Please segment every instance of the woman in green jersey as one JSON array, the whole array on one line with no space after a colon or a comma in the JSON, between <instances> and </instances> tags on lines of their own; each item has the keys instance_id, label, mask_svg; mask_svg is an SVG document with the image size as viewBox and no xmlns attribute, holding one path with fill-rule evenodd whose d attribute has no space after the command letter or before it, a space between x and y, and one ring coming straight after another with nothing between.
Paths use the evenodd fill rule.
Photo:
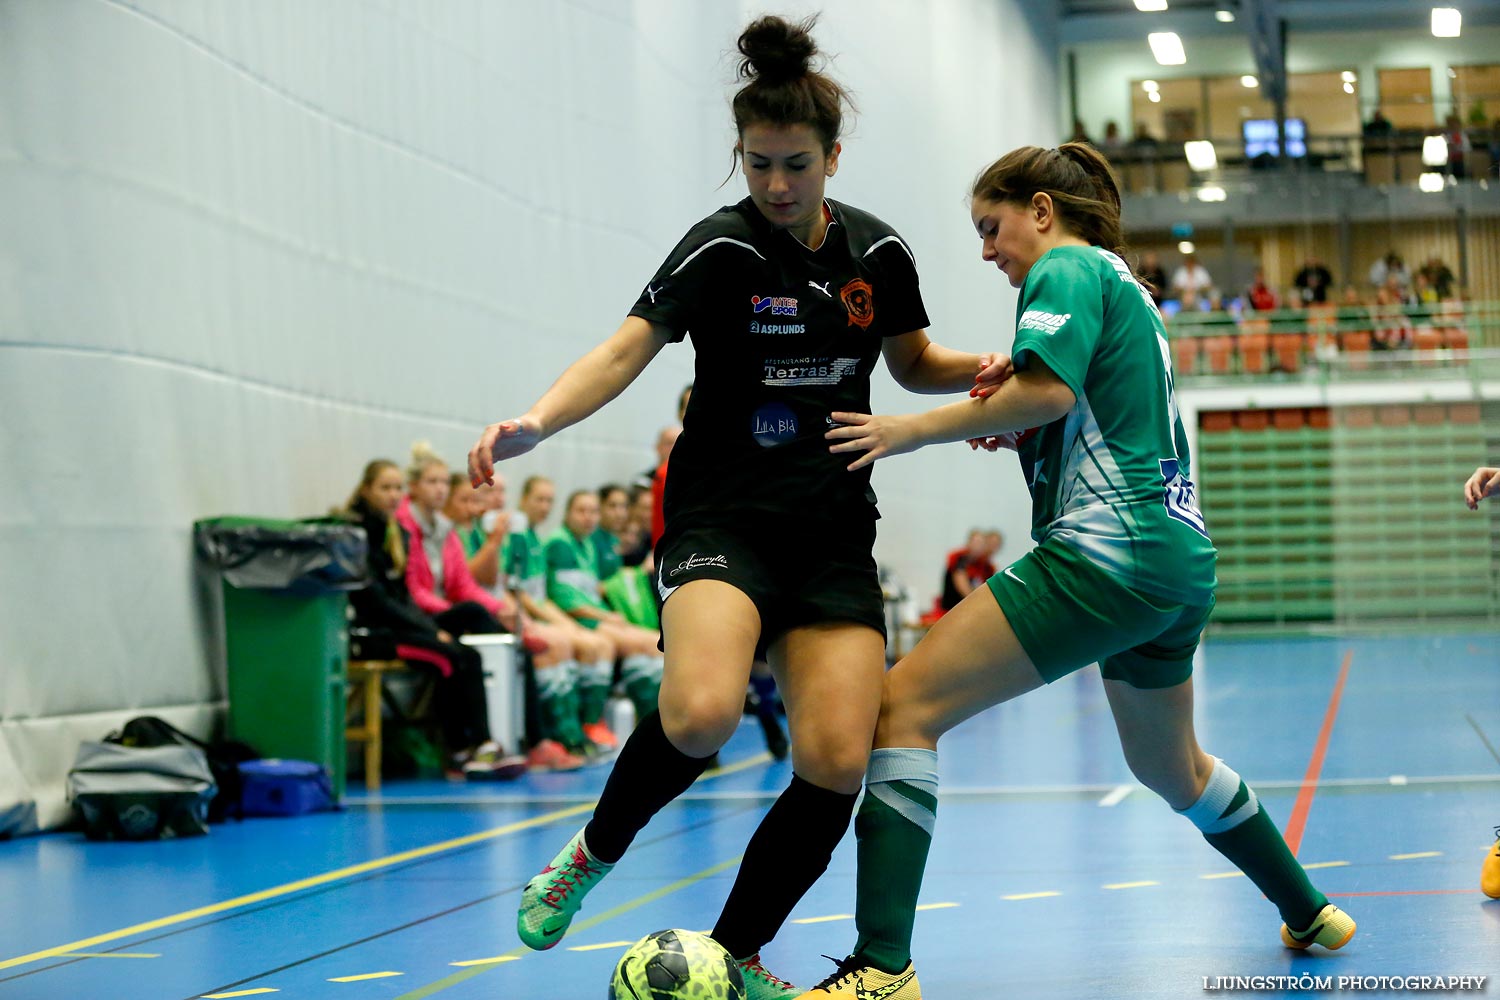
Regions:
<instances>
[{"instance_id":1,"label":"woman in green jersey","mask_svg":"<svg viewBox=\"0 0 1500 1000\"><path fill-rule=\"evenodd\" d=\"M883 416L834 412L830 451L855 457L849 469L947 440L1016 448L1033 498L1033 549L962 600L888 675L857 828L859 859L856 949L809 997L879 995L885 1000L916 1000L921 997L910 959L912 921L935 818L938 738L965 719L1098 661L1126 759L1138 779L1186 817L1280 909L1285 946L1339 948L1353 936L1355 923L1313 887L1254 794L1226 764L1202 751L1193 732L1192 657L1214 601L1215 553L1197 505L1165 331L1157 308L1121 256L1120 197L1105 160L1086 144L1068 143L1056 149L1018 148L982 171L972 190L971 215L987 260L1021 290L1012 356L1015 374L996 391L915 415Z\"/></svg>"}]
</instances>

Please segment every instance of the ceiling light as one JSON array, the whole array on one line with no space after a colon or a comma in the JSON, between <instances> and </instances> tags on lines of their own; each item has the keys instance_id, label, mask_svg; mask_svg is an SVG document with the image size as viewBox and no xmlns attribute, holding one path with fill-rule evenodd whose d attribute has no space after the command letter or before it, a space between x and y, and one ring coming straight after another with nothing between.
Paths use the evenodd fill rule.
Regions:
<instances>
[{"instance_id":1,"label":"ceiling light","mask_svg":"<svg viewBox=\"0 0 1500 1000\"><path fill-rule=\"evenodd\" d=\"M1350 95L1354 94L1355 90L1354 84L1350 82L1344 82L1342 86L1345 93Z\"/></svg>"},{"instance_id":2,"label":"ceiling light","mask_svg":"<svg viewBox=\"0 0 1500 1000\"><path fill-rule=\"evenodd\" d=\"M1235 21L1235 15L1232 10L1224 9L1218 9L1215 14L1216 20L1221 23L1231 23Z\"/></svg>"},{"instance_id":3,"label":"ceiling light","mask_svg":"<svg viewBox=\"0 0 1500 1000\"><path fill-rule=\"evenodd\" d=\"M1255 88L1259 86L1258 79L1253 75L1241 75L1240 81L1243 87L1248 88Z\"/></svg>"},{"instance_id":4,"label":"ceiling light","mask_svg":"<svg viewBox=\"0 0 1500 1000\"><path fill-rule=\"evenodd\" d=\"M1216 152L1213 144L1209 139L1184 142L1184 153L1191 169L1202 172L1214 169L1217 164Z\"/></svg>"},{"instance_id":5,"label":"ceiling light","mask_svg":"<svg viewBox=\"0 0 1500 1000\"><path fill-rule=\"evenodd\" d=\"M1434 172L1425 172L1420 175L1418 185L1421 191L1427 193L1438 193L1444 190L1445 182L1442 174Z\"/></svg>"},{"instance_id":6,"label":"ceiling light","mask_svg":"<svg viewBox=\"0 0 1500 1000\"><path fill-rule=\"evenodd\" d=\"M1152 80L1146 80L1142 82L1143 91L1150 93L1159 91L1160 87L1158 81Z\"/></svg>"},{"instance_id":7,"label":"ceiling light","mask_svg":"<svg viewBox=\"0 0 1500 1000\"><path fill-rule=\"evenodd\" d=\"M1181 241L1178 245L1179 252L1184 255L1192 255L1195 251L1195 245L1190 241Z\"/></svg>"},{"instance_id":8,"label":"ceiling light","mask_svg":"<svg viewBox=\"0 0 1500 1000\"><path fill-rule=\"evenodd\" d=\"M1357 81L1357 75L1351 71L1343 71L1341 74L1342 81L1348 83L1353 83Z\"/></svg>"},{"instance_id":9,"label":"ceiling light","mask_svg":"<svg viewBox=\"0 0 1500 1000\"><path fill-rule=\"evenodd\" d=\"M1181 39L1176 32L1153 32L1148 35L1148 42L1156 60L1160 65L1183 65L1186 61L1185 50Z\"/></svg>"},{"instance_id":10,"label":"ceiling light","mask_svg":"<svg viewBox=\"0 0 1500 1000\"><path fill-rule=\"evenodd\" d=\"M1422 161L1425 166L1442 166L1448 163L1448 149L1446 139L1441 135L1430 135L1425 137L1422 148Z\"/></svg>"},{"instance_id":11,"label":"ceiling light","mask_svg":"<svg viewBox=\"0 0 1500 1000\"><path fill-rule=\"evenodd\" d=\"M1449 7L1433 7L1431 13L1431 30L1433 35L1437 37L1460 37L1461 27L1462 18L1461 13L1457 8Z\"/></svg>"},{"instance_id":12,"label":"ceiling light","mask_svg":"<svg viewBox=\"0 0 1500 1000\"><path fill-rule=\"evenodd\" d=\"M1152 91L1147 95L1151 103L1160 103L1162 99L1159 91Z\"/></svg>"},{"instance_id":13,"label":"ceiling light","mask_svg":"<svg viewBox=\"0 0 1500 1000\"><path fill-rule=\"evenodd\" d=\"M1224 202L1227 198L1227 192L1222 187L1215 185L1208 185L1198 189L1196 195L1199 200L1205 202Z\"/></svg>"},{"instance_id":14,"label":"ceiling light","mask_svg":"<svg viewBox=\"0 0 1500 1000\"><path fill-rule=\"evenodd\" d=\"M1155 12L1167 10L1168 6L1167 0L1134 0L1136 8L1140 11L1145 12Z\"/></svg>"}]
</instances>

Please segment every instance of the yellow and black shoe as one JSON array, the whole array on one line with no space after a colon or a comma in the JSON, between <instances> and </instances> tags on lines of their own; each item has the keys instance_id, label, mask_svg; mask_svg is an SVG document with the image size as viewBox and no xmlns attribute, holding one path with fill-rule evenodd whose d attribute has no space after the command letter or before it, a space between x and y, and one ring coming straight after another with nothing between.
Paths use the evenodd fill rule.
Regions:
<instances>
[{"instance_id":1,"label":"yellow and black shoe","mask_svg":"<svg viewBox=\"0 0 1500 1000\"><path fill-rule=\"evenodd\" d=\"M920 987L911 962L899 973L891 974L865 964L865 960L857 955L852 955L838 963L835 972L797 1000L826 1000L831 997L841 997L850 1000L921 1000Z\"/></svg>"},{"instance_id":2,"label":"yellow and black shoe","mask_svg":"<svg viewBox=\"0 0 1500 1000\"><path fill-rule=\"evenodd\" d=\"M1329 950L1339 949L1351 940L1356 930L1356 924L1351 917L1332 904L1327 904L1319 912L1309 928L1294 932L1284 923L1281 928L1281 940L1286 947L1297 950L1305 950L1315 943Z\"/></svg>"},{"instance_id":3,"label":"yellow and black shoe","mask_svg":"<svg viewBox=\"0 0 1500 1000\"><path fill-rule=\"evenodd\" d=\"M1495 831L1497 838L1496 842L1487 855L1483 864L1481 874L1481 889L1487 897L1500 899L1500 827L1496 827Z\"/></svg>"}]
</instances>

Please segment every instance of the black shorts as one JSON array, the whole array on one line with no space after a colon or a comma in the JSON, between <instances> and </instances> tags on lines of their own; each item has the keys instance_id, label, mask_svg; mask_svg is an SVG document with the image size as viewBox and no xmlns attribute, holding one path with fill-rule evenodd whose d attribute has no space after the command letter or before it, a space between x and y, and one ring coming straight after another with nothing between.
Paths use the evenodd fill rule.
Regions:
<instances>
[{"instance_id":1,"label":"black shorts","mask_svg":"<svg viewBox=\"0 0 1500 1000\"><path fill-rule=\"evenodd\" d=\"M692 580L709 579L724 581L747 595L757 608L762 626L756 655L763 658L766 647L792 628L825 622L850 621L869 626L885 635L884 603L873 553L875 520L859 518L837 523L771 518L747 518L731 524L688 517L668 528L656 548L657 600L662 605L676 588Z\"/></svg>"}]
</instances>

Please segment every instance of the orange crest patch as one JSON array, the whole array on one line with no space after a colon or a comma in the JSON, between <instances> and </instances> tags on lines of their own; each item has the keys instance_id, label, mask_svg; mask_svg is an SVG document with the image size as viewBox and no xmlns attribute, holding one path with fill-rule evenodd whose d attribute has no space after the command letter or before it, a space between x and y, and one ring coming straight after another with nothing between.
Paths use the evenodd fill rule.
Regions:
<instances>
[{"instance_id":1,"label":"orange crest patch","mask_svg":"<svg viewBox=\"0 0 1500 1000\"><path fill-rule=\"evenodd\" d=\"M867 329L873 320L873 290L870 284L861 278L855 278L841 288L840 297L849 317L849 325L856 325L863 329Z\"/></svg>"}]
</instances>

